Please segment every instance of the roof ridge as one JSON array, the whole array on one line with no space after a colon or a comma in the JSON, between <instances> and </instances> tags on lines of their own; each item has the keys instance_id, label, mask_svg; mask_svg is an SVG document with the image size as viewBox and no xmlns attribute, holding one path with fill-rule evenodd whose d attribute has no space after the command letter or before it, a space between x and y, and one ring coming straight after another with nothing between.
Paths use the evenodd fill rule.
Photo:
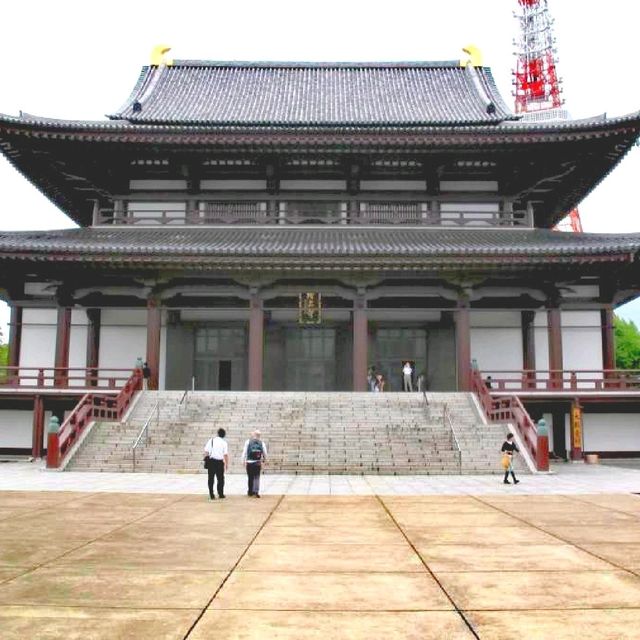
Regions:
<instances>
[{"instance_id":1,"label":"roof ridge","mask_svg":"<svg viewBox=\"0 0 640 640\"><path fill-rule=\"evenodd\" d=\"M237 61L191 60L175 59L171 67L222 67L263 68L406 68L448 68L460 66L460 60L432 61Z\"/></svg>"}]
</instances>

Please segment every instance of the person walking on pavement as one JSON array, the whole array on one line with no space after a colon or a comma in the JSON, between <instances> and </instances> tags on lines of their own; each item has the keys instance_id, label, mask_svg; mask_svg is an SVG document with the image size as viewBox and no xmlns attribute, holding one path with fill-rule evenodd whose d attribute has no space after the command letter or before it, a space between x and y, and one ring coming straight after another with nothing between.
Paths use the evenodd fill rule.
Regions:
<instances>
[{"instance_id":1,"label":"person walking on pavement","mask_svg":"<svg viewBox=\"0 0 640 640\"><path fill-rule=\"evenodd\" d=\"M513 453L515 452L520 453L514 441L514 436L512 433L508 433L505 441L502 446L501 451L503 454L503 467L505 471L503 483L510 484L508 477L510 473L513 479L513 484L518 484L520 481L516 479L513 469Z\"/></svg>"},{"instance_id":2,"label":"person walking on pavement","mask_svg":"<svg viewBox=\"0 0 640 640\"><path fill-rule=\"evenodd\" d=\"M245 441L243 449L242 458L247 472L248 486L247 495L260 498L260 477L262 466L266 462L267 450L265 443L261 439L261 433L258 429L252 432L250 438Z\"/></svg>"},{"instance_id":3,"label":"person walking on pavement","mask_svg":"<svg viewBox=\"0 0 640 640\"><path fill-rule=\"evenodd\" d=\"M225 478L224 476L225 472L228 468L228 444L224 439L226 435L226 431L221 427L217 432L217 437L212 436L206 444L204 449L206 466L208 473L208 482L209 496L211 500L215 500L214 487L214 477L217 481L217 486L218 498L223 499L226 497L224 493Z\"/></svg>"}]
</instances>

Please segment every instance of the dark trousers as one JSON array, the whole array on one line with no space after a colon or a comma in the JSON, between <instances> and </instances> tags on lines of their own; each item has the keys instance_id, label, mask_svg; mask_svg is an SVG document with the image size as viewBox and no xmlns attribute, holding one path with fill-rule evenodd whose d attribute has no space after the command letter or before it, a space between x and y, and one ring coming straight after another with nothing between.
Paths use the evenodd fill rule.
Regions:
<instances>
[{"instance_id":1,"label":"dark trousers","mask_svg":"<svg viewBox=\"0 0 640 640\"><path fill-rule=\"evenodd\" d=\"M261 463L257 462L252 463L247 463L246 467L248 482L248 495L258 495L260 488L260 483Z\"/></svg>"},{"instance_id":2,"label":"dark trousers","mask_svg":"<svg viewBox=\"0 0 640 640\"><path fill-rule=\"evenodd\" d=\"M209 494L212 499L214 496L214 476L217 480L217 488L219 496L224 496L224 461L210 458L208 464L207 471L208 469L208 484Z\"/></svg>"}]
</instances>

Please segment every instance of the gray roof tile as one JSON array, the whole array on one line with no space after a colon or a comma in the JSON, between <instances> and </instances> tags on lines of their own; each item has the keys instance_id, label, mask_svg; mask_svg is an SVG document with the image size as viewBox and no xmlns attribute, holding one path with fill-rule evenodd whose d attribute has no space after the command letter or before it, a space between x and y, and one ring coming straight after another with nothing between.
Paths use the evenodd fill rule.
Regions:
<instances>
[{"instance_id":1,"label":"gray roof tile","mask_svg":"<svg viewBox=\"0 0 640 640\"><path fill-rule=\"evenodd\" d=\"M462 68L457 62L413 63L246 63L177 61L173 66L144 67L135 88L128 100L111 118L141 124L174 124L183 123L205 125L337 126L468 125L496 124L515 118L500 96L488 68Z\"/></svg>"},{"instance_id":2,"label":"gray roof tile","mask_svg":"<svg viewBox=\"0 0 640 640\"><path fill-rule=\"evenodd\" d=\"M520 259L533 262L544 262L548 257L605 256L613 254L636 254L640 249L640 234L615 235L611 234L571 234L547 230L411 228L370 227L362 228L295 226L280 228L258 227L206 227L154 228L104 227L35 232L0 232L0 260L18 258L41 261L53 260L131 262L174 262L190 258L219 260L242 258L247 264L253 260L311 258L334 259L337 265L343 259L370 260L379 259L442 259L458 261Z\"/></svg>"}]
</instances>

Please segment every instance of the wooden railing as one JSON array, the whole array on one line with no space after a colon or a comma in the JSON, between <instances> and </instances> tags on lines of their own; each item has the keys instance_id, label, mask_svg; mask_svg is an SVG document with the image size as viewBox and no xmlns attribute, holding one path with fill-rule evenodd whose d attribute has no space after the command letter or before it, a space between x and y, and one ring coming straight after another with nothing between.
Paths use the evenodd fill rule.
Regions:
<instances>
[{"instance_id":1,"label":"wooden railing","mask_svg":"<svg viewBox=\"0 0 640 640\"><path fill-rule=\"evenodd\" d=\"M537 427L522 404L519 398L515 395L497 398L493 398L482 373L477 370L472 371L472 389L477 395L484 412L490 422L507 422L514 425L521 437L528 451L535 462L538 471L549 471L549 454L548 435L544 433L538 433Z\"/></svg>"},{"instance_id":2,"label":"wooden railing","mask_svg":"<svg viewBox=\"0 0 640 640\"><path fill-rule=\"evenodd\" d=\"M131 375L131 369L66 368L44 367L19 367L1 366L0 371L0 388L10 387L24 389L37 389L49 387L54 388L79 389L104 388L116 389L123 385Z\"/></svg>"},{"instance_id":3,"label":"wooden railing","mask_svg":"<svg viewBox=\"0 0 640 640\"><path fill-rule=\"evenodd\" d=\"M577 391L590 392L635 390L640 392L640 370L629 370L611 369L609 370L529 370L483 371L482 376L491 391L510 392L561 391Z\"/></svg>"},{"instance_id":4,"label":"wooden railing","mask_svg":"<svg viewBox=\"0 0 640 640\"><path fill-rule=\"evenodd\" d=\"M47 468L59 468L72 447L86 427L97 418L110 421L116 421L121 419L132 400L136 391L140 390L142 386L142 370L135 369L118 393L106 395L85 394L63 423L57 432L49 432L48 436L47 457Z\"/></svg>"},{"instance_id":5,"label":"wooden railing","mask_svg":"<svg viewBox=\"0 0 640 640\"><path fill-rule=\"evenodd\" d=\"M426 202L359 201L350 203L345 201L299 201L283 202L269 211L267 202L237 201L222 201L218 202L202 202L200 209L183 211L158 209L135 210L133 203L128 213L109 209L100 209L94 220L95 225L217 225L221 224L280 225L314 224L325 225L401 225L471 227L532 227L532 219L530 214L525 210L509 212L455 209L443 211L431 210Z\"/></svg>"}]
</instances>

